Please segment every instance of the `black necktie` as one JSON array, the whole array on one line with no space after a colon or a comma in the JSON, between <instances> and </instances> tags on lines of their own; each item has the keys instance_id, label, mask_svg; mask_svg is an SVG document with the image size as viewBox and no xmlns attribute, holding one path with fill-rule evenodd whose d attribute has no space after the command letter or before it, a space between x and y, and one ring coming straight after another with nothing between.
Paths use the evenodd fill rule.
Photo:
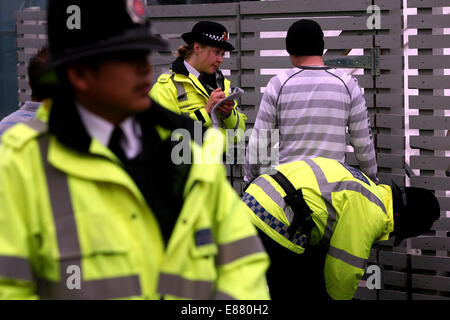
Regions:
<instances>
[{"instance_id":1,"label":"black necktie","mask_svg":"<svg viewBox=\"0 0 450 320\"><path fill-rule=\"evenodd\" d=\"M121 160L127 159L126 158L124 152L121 146L120 145L120 140L121 140L123 136L123 132L120 126L115 126L115 127L111 135L110 140L108 146L111 151Z\"/></svg>"}]
</instances>

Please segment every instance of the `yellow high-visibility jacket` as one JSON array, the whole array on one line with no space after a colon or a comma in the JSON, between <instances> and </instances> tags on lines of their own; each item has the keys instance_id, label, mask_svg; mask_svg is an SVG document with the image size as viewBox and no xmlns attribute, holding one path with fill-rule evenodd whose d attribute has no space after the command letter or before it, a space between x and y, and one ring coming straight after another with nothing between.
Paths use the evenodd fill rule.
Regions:
<instances>
[{"instance_id":1,"label":"yellow high-visibility jacket","mask_svg":"<svg viewBox=\"0 0 450 320\"><path fill-rule=\"evenodd\" d=\"M295 189L301 189L306 203L313 213L311 215L315 225L308 240L311 245L318 245L328 248L324 269L326 288L330 297L334 299L351 299L363 274L372 245L376 242L388 239L389 233L393 231L393 206L390 185L377 185L358 170L334 160L323 158L315 158L304 161L297 161L281 165L276 168L291 182ZM290 241L287 229L293 220L294 214L283 198L287 195L280 185L270 175L260 175L247 189L242 200L247 204L248 212L253 223L276 242L296 253L301 254L305 251L306 236L298 231Z\"/></svg>"},{"instance_id":2,"label":"yellow high-visibility jacket","mask_svg":"<svg viewBox=\"0 0 450 320\"><path fill-rule=\"evenodd\" d=\"M182 191L183 203L169 240L165 246L158 220L134 181L121 165L120 161L110 150L95 139L77 140L77 146L72 146L46 123L36 119L29 123L16 125L3 135L0 147L0 299L98 299L121 298L146 299L268 299L269 295L266 288L265 274L269 261L253 226L245 216L245 206L226 180L224 167L210 160L208 164L192 163ZM223 152L214 140L214 130L209 128L203 148L192 142L192 154L202 154L203 159L220 158ZM170 139L170 130L158 124L173 121L167 118L168 111L154 103L150 109L152 120L161 140ZM74 137L90 137L80 127L82 121L73 116L68 126L75 131L66 133ZM40 118L46 118L46 113L40 110ZM50 108L47 100L45 107Z\"/></svg>"},{"instance_id":3,"label":"yellow high-visibility jacket","mask_svg":"<svg viewBox=\"0 0 450 320\"><path fill-rule=\"evenodd\" d=\"M211 126L212 122L211 117L204 108L210 97L207 91L197 77L189 73L185 67L181 58L178 58L174 63L171 70L159 76L150 93L151 97L160 104L168 108L172 111L178 114L188 114L192 120L200 121L206 126ZM238 110L236 101L233 110L228 117L218 114L218 118L223 122L222 129L238 129L245 130L245 123L247 116ZM231 84L229 80L224 77L224 86L223 91L227 97L230 93L230 88Z\"/></svg>"}]
</instances>

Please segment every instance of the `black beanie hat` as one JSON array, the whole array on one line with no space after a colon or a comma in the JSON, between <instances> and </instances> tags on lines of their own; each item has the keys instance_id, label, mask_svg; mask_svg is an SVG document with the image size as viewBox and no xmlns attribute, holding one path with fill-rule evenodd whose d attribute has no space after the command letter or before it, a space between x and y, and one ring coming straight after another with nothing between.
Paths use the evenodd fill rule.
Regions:
<instances>
[{"instance_id":1,"label":"black beanie hat","mask_svg":"<svg viewBox=\"0 0 450 320\"><path fill-rule=\"evenodd\" d=\"M303 56L323 56L324 46L323 33L321 28L319 24L312 20L305 19L301 19L292 24L287 33L286 42L286 49L290 55Z\"/></svg>"},{"instance_id":2,"label":"black beanie hat","mask_svg":"<svg viewBox=\"0 0 450 320\"><path fill-rule=\"evenodd\" d=\"M438 201L434 194L429 190L421 188L411 187L399 187L394 183L392 184L393 204L394 213L399 213L399 220L393 223L399 223L399 227L396 233L395 245L399 245L402 239L418 236L430 230L434 222L440 218L440 206Z\"/></svg>"}]
</instances>

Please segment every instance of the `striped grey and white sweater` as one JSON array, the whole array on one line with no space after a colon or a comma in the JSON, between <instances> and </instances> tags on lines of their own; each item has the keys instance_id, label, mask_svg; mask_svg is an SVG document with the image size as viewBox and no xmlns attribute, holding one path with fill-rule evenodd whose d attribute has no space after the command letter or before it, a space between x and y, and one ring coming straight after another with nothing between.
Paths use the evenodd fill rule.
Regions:
<instances>
[{"instance_id":1,"label":"striped grey and white sweater","mask_svg":"<svg viewBox=\"0 0 450 320\"><path fill-rule=\"evenodd\" d=\"M346 149L346 133L348 129L350 140L361 169L373 181L378 182L376 157L370 129L368 113L363 95L356 79L343 71L326 67L296 67L274 77L269 82L264 93L254 127L247 148L244 169L245 176L244 180L248 183L262 173L261 153L270 155L268 148L276 148L276 141L271 140L270 130L279 129L279 163L271 163L272 166L315 157L325 157L344 162Z\"/></svg>"}]
</instances>

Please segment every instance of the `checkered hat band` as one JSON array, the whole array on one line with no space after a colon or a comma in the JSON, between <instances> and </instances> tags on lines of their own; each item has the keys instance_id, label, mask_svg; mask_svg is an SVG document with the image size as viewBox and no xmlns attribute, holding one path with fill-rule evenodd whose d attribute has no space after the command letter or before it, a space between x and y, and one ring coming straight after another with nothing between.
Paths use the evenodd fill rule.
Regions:
<instances>
[{"instance_id":1,"label":"checkered hat band","mask_svg":"<svg viewBox=\"0 0 450 320\"><path fill-rule=\"evenodd\" d=\"M224 39L224 35L220 36L214 35L213 34L201 33L205 36L213 40L218 41L227 41ZM229 34L226 34L226 38L228 39L229 38Z\"/></svg>"},{"instance_id":2,"label":"checkered hat band","mask_svg":"<svg viewBox=\"0 0 450 320\"><path fill-rule=\"evenodd\" d=\"M306 236L305 236L297 232L291 240L289 237L289 233L287 232L288 226L280 221L265 210L259 202L250 194L244 193L242 200L255 214L257 216L266 224L278 233L296 245L301 246L299 247L304 247L306 243Z\"/></svg>"}]
</instances>

